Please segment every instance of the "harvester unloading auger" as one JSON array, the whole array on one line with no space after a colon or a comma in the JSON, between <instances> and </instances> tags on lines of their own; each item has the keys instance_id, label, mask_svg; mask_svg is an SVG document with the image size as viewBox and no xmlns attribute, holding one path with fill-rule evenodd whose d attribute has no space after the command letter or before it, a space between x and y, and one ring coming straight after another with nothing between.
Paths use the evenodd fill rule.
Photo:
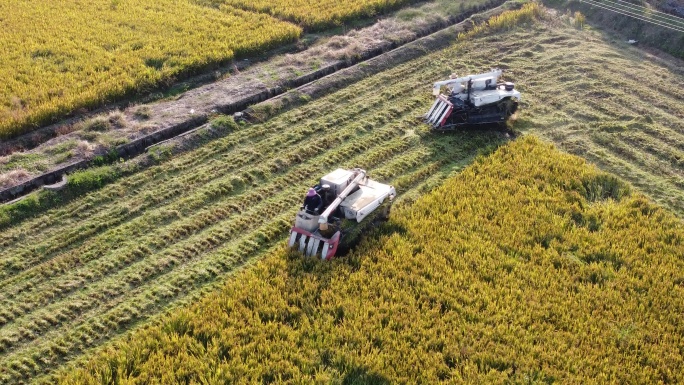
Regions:
<instances>
[{"instance_id":1,"label":"harvester unloading auger","mask_svg":"<svg viewBox=\"0 0 684 385\"><path fill-rule=\"evenodd\" d=\"M356 168L352 170L338 169L320 179L320 183L310 189L309 197L314 198L320 196L320 204L316 207L302 206L296 217L294 226L291 230L288 245L292 247L298 247L299 251L309 256L315 256L325 260L331 259L340 248L346 248L356 239L360 232L376 219L386 219L396 192L393 186L380 183L369 179L364 170Z\"/></svg>"},{"instance_id":2,"label":"harvester unloading auger","mask_svg":"<svg viewBox=\"0 0 684 385\"><path fill-rule=\"evenodd\" d=\"M438 97L424 118L435 130L448 130L463 126L482 124L505 123L517 110L518 104L521 99L520 92L514 89L514 84L509 82L498 83L498 79L502 74L502 70L496 69L487 73L459 77L452 75L450 80L435 82L433 88L433 95ZM442 94L442 87L447 88L448 94Z\"/></svg>"}]
</instances>

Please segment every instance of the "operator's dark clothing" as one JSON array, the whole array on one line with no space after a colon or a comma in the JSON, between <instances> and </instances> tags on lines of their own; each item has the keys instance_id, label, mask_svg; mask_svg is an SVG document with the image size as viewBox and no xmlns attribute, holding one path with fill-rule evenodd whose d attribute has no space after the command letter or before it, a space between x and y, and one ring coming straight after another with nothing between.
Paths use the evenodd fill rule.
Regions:
<instances>
[{"instance_id":1,"label":"operator's dark clothing","mask_svg":"<svg viewBox=\"0 0 684 385\"><path fill-rule=\"evenodd\" d=\"M304 203L304 208L309 211L313 212L318 209L319 213L323 205L323 203L322 199L319 194L310 197L306 196Z\"/></svg>"}]
</instances>

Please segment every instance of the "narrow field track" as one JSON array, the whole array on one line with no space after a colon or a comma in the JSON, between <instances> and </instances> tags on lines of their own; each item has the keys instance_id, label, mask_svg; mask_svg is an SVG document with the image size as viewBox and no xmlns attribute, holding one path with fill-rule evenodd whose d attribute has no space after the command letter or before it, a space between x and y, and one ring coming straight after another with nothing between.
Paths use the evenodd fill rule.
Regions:
<instances>
[{"instance_id":1,"label":"narrow field track","mask_svg":"<svg viewBox=\"0 0 684 385\"><path fill-rule=\"evenodd\" d=\"M61 365L173 307L193 299L282 240L307 187L320 176L337 167L365 167L375 179L395 184L401 199L412 200L470 162L479 153L488 151L507 140L502 133L477 131L442 134L431 133L415 119L431 105L430 84L453 73L466 74L500 66L522 91L524 102L515 128L539 135L625 179L657 201L684 216L682 161L684 142L684 106L675 98L684 85L682 72L646 61L632 48L609 46L597 33L581 32L555 21L537 24L505 34L477 38L386 71L278 116L264 124L248 126L221 139L116 182L72 202L2 231L0 242L0 382L25 382L49 374Z\"/></svg>"}]
</instances>

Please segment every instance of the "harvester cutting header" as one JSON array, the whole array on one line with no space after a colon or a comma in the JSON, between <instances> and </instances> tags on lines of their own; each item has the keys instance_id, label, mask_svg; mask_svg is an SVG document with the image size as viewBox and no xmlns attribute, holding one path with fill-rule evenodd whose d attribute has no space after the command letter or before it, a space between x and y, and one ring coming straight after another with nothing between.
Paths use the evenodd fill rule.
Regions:
<instances>
[{"instance_id":1,"label":"harvester cutting header","mask_svg":"<svg viewBox=\"0 0 684 385\"><path fill-rule=\"evenodd\" d=\"M505 123L517 110L521 97L520 92L514 89L514 84L510 82L500 83L498 81L502 74L502 70L496 69L487 73L459 77L452 75L450 80L435 82L433 88L433 95L438 97L424 118L436 130L447 130L468 125L499 123ZM447 95L441 93L443 87L448 90Z\"/></svg>"}]
</instances>

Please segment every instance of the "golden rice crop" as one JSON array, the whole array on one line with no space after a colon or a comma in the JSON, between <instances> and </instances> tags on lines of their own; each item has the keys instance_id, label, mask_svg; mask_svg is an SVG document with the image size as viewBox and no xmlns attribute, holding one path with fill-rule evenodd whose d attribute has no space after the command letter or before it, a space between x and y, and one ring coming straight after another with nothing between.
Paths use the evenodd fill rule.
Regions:
<instances>
[{"instance_id":1,"label":"golden rice crop","mask_svg":"<svg viewBox=\"0 0 684 385\"><path fill-rule=\"evenodd\" d=\"M531 22L539 18L543 17L544 11L542 6L537 3L534 2L523 5L519 10L511 10L490 18L485 22L479 24L470 29L469 32L459 33L459 39L463 39L479 35L486 33L497 32L510 29L519 25Z\"/></svg>"},{"instance_id":2,"label":"golden rice crop","mask_svg":"<svg viewBox=\"0 0 684 385\"><path fill-rule=\"evenodd\" d=\"M110 182L105 176L104 188L25 218L0 217L0 383L53 383L50 376L63 365L73 365L120 337L162 318L166 334L147 333L150 350L124 357L125 349L108 355L113 371L93 362L93 373L65 378L66 382L88 382L87 376L118 376L118 383L141 383L138 373L153 379L149 383L169 383L184 375L206 383L225 383L224 376L243 381L307 376L325 383L399 379L377 368L403 361L408 348L419 361L415 365L431 383L444 376L453 382L490 383L509 372L513 383L551 382L553 376L561 383L609 383L603 375L615 377L615 349L624 349L626 373L613 383L681 382L681 375L667 372L682 365L672 346L681 345L677 315L682 308L666 291L682 298L682 269L672 255L681 255L681 233L667 213L627 193L615 178L569 172L582 165L576 158L561 158L572 166L559 169L555 162L542 161L537 169L515 156L500 158L496 166L479 164L456 181L474 194L449 189L439 192L447 201L431 201L420 207L424 214L410 215L399 209L383 236L370 238L355 257L328 265L307 264L293 253L288 260L280 251L247 279L241 278L218 297L253 326L225 320L226 307L210 300L188 313L180 305L264 254L273 242L283 243L304 186L333 167L363 165L376 178L395 185L406 202L442 183L444 177L468 164L475 153L496 147L504 136L482 131L435 135L415 126L415 116L426 111L432 101L424 91L426 82L442 78L454 69L470 73L494 62L507 65L507 78L521 85L528 104L515 125L544 136L620 175L667 206L683 212L676 177L676 156L684 143L677 131L682 109L674 97L643 107L638 102L655 89L676 96L676 74L618 46L612 47L595 35L549 19L508 33L478 37L377 74L258 125L242 127L185 154L171 157L167 146L154 156L159 165ZM568 199L579 193L576 210L554 195L568 173ZM607 89L614 71L603 71L606 56L625 72ZM433 321L450 327L432 327L415 308L435 306ZM184 319L159 317L168 310L196 318L186 335ZM406 306L368 300L377 297L416 298ZM156 349L153 339L164 345L178 337L178 361L168 347ZM377 358L348 350L363 344L379 351ZM268 320L289 339L280 342L263 324ZM527 160L536 162L554 154L535 149ZM405 347L382 324L399 326ZM634 249L633 255L620 260L608 251L615 250ZM520 361L508 354L506 341L522 350ZM644 374L634 375L635 355L639 355ZM360 317L355 301L368 306L368 317ZM519 246L509 244L526 234L537 234ZM539 369L530 369L530 354L539 355ZM661 321L649 322L664 308L672 309ZM449 242L437 255L430 241ZM324 340L317 346L299 344L310 337ZM595 363L612 369L594 377ZM649 82L633 81L638 73L650 73ZM482 203L472 197L480 191L491 192ZM498 215L503 206L524 212ZM597 314L593 325L591 316L573 300ZM475 372L488 369L491 377L483 379ZM547 367L566 368L558 377ZM557 94L581 102L568 105ZM352 286L341 285L346 277L357 280ZM475 178L482 178L484 191L475 187ZM263 355L255 345L274 348ZM157 372L147 358L163 364ZM202 328L222 333L202 336ZM549 214L561 215L550 227ZM654 331L645 333L643 324L654 325ZM521 187L510 181L522 174ZM464 209L446 210L459 201ZM295 330L281 322L301 323ZM526 318L510 306L530 312ZM599 90L601 98L583 97ZM311 375L311 367L321 367L320 374ZM261 362L270 357L278 361L270 365ZM396 317L406 311L409 322ZM38 200L22 200L28 207ZM506 298L508 292L525 297ZM617 205L606 197L621 198ZM469 56L465 63L452 59ZM466 320L454 318L458 310ZM339 365L347 358L348 370Z\"/></svg>"},{"instance_id":3,"label":"golden rice crop","mask_svg":"<svg viewBox=\"0 0 684 385\"><path fill-rule=\"evenodd\" d=\"M60 1L0 0L0 131L0 136L5 138L25 132L84 107L92 107L141 90L145 90L184 74L243 55L259 52L299 38L301 28L263 14L258 14L223 6L212 8L198 5L188 0L93 0L89 1L67 0Z\"/></svg>"},{"instance_id":4,"label":"golden rice crop","mask_svg":"<svg viewBox=\"0 0 684 385\"><path fill-rule=\"evenodd\" d=\"M377 230L351 255L328 263L280 250L228 282L223 288L192 307L175 312L157 325L136 332L124 342L95 355L89 363L60 375L61 383L231 383L235 382L350 383L630 383L682 383L684 288L684 225L671 214L649 202L615 177L598 171L579 158L561 153L548 144L528 136L496 151L491 157L483 158L409 207L397 210L388 224Z\"/></svg>"},{"instance_id":5,"label":"golden rice crop","mask_svg":"<svg viewBox=\"0 0 684 385\"><path fill-rule=\"evenodd\" d=\"M297 23L308 29L320 29L331 26L338 25L347 20L360 17L371 17L411 2L411 0L286 0L204 0L202 1L220 2L236 6L245 9L269 13Z\"/></svg>"}]
</instances>

